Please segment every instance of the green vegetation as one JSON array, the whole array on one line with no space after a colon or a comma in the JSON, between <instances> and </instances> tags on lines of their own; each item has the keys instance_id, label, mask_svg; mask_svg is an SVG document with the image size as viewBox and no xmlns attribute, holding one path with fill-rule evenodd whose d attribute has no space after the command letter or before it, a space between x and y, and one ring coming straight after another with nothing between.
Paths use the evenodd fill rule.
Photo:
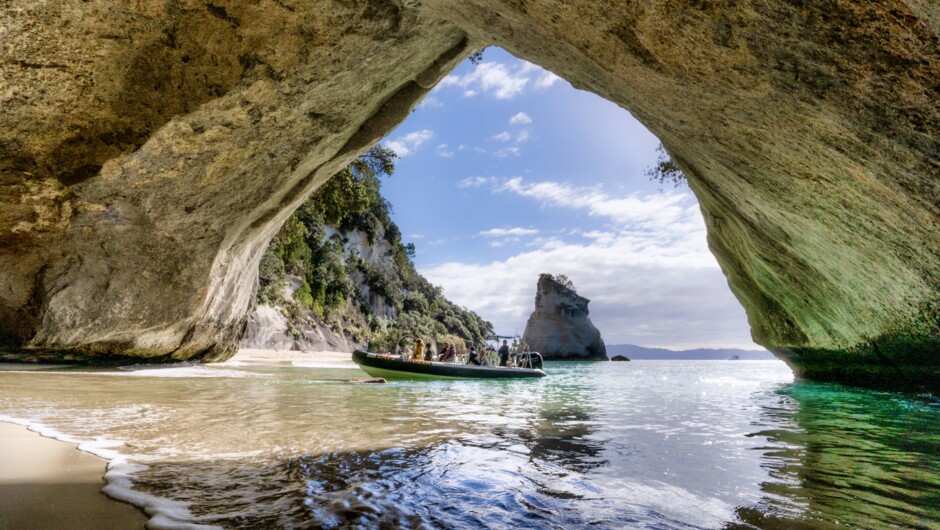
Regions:
<instances>
[{"instance_id":1,"label":"green vegetation","mask_svg":"<svg viewBox=\"0 0 940 530\"><path fill-rule=\"evenodd\" d=\"M661 143L656 149L658 155L657 162L655 165L646 169L645 173L651 181L657 182L660 184L672 183L675 188L687 183L686 177L676 163L674 162L666 151Z\"/></svg>"},{"instance_id":2,"label":"green vegetation","mask_svg":"<svg viewBox=\"0 0 940 530\"><path fill-rule=\"evenodd\" d=\"M293 213L272 241L261 260L257 302L284 306L291 319L315 318L376 350L391 350L400 345L407 348L418 337L428 340L478 344L493 331L492 325L470 310L457 306L445 298L441 288L434 286L416 271L412 262L415 252L414 244L402 244L400 230L390 219L390 205L380 194L382 177L390 176L394 171L395 153L378 145L358 158L346 168L335 175ZM352 232L363 233L370 246L387 249L386 259L368 262L360 257L355 248L343 249ZM382 297L390 311L375 315L375 306L381 307L377 299L367 299L360 286L366 287L369 293ZM293 292L292 300L284 300L285 286L292 277L301 283Z\"/></svg>"},{"instance_id":3,"label":"green vegetation","mask_svg":"<svg viewBox=\"0 0 940 530\"><path fill-rule=\"evenodd\" d=\"M484 50L485 52L486 47L484 47L475 51L467 57L472 64L476 65L482 62L483 58Z\"/></svg>"},{"instance_id":4,"label":"green vegetation","mask_svg":"<svg viewBox=\"0 0 940 530\"><path fill-rule=\"evenodd\" d=\"M577 291L571 279L567 275L561 274L554 275L545 273L544 275L575 292Z\"/></svg>"}]
</instances>

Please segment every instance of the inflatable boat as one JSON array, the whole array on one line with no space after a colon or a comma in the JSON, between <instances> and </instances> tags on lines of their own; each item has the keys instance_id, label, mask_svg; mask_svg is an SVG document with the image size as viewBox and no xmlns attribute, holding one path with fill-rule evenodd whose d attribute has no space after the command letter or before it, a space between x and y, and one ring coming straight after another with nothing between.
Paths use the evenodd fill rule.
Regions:
<instances>
[{"instance_id":1,"label":"inflatable boat","mask_svg":"<svg viewBox=\"0 0 940 530\"><path fill-rule=\"evenodd\" d=\"M516 362L533 367L507 367L460 364L445 362L407 360L399 356L380 354L357 350L352 355L353 361L357 363L361 369L371 376L387 379L454 379L477 378L534 378L543 377L547 375L541 368L541 356L537 353L520 354Z\"/></svg>"}]
</instances>

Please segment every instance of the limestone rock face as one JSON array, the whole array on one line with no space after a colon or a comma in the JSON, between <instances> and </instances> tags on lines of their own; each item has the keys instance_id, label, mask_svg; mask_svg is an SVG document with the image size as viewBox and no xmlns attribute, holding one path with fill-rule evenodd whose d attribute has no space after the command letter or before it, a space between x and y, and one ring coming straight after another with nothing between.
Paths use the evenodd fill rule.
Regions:
<instances>
[{"instance_id":1,"label":"limestone rock face","mask_svg":"<svg viewBox=\"0 0 940 530\"><path fill-rule=\"evenodd\" d=\"M325 325L316 325L307 321L300 322L294 330L279 308L262 304L255 307L249 314L244 335L239 344L240 348L269 350L326 351L350 352L364 348L365 344L356 343L341 333L336 332Z\"/></svg>"},{"instance_id":2,"label":"limestone rock face","mask_svg":"<svg viewBox=\"0 0 940 530\"><path fill-rule=\"evenodd\" d=\"M0 258L0 345L32 355L95 357L116 355L160 359L223 359L233 353L254 294L259 260L268 242L292 210L322 182L398 124L429 89L470 51L467 35L451 23L387 2L189 2L185 1L91 2L65 0L58 2L6 2L0 14Z\"/></svg>"},{"instance_id":3,"label":"limestone rock face","mask_svg":"<svg viewBox=\"0 0 940 530\"><path fill-rule=\"evenodd\" d=\"M573 290L555 280L551 275L541 274L538 281L535 302L535 309L528 320L522 340L532 351L537 351L547 360L607 360L606 349L599 331L590 320L588 306L590 300L579 295Z\"/></svg>"},{"instance_id":4,"label":"limestone rock face","mask_svg":"<svg viewBox=\"0 0 940 530\"><path fill-rule=\"evenodd\" d=\"M476 47L494 43L626 108L662 140L701 203L711 248L748 315L754 338L807 377L856 384L940 387L940 23L940 4L918 0L808 2L795 0L710 1L510 0L213 1L159 0L86 2L13 0L0 9L0 341L8 351L51 355L225 359L242 331L261 252L289 211L330 175L393 128L440 78Z\"/></svg>"}]
</instances>

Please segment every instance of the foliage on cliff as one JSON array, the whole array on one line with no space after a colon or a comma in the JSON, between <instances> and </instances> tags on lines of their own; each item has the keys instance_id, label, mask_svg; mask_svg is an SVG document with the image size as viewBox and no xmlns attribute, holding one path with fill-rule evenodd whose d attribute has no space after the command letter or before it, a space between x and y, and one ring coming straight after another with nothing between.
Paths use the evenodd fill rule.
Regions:
<instances>
[{"instance_id":1,"label":"foliage on cliff","mask_svg":"<svg viewBox=\"0 0 940 530\"><path fill-rule=\"evenodd\" d=\"M390 205L381 195L380 178L394 173L395 153L378 145L358 158L346 168L335 175L294 212L271 242L261 261L257 302L285 307L292 319L313 316L360 342L368 342L371 349L386 350L411 343L414 338L478 344L492 331L492 325L473 312L446 299L441 288L433 285L417 272L412 261L415 249L413 244L402 244L400 230L390 218ZM370 246L386 248L388 253L383 260L367 262L352 248L345 248L346 236L353 232L363 233ZM301 284L293 291L292 300L284 299L285 287L290 277L298 278ZM376 314L374 304L391 308L384 314ZM366 295L364 285L369 293L381 297L381 302Z\"/></svg>"},{"instance_id":2,"label":"foliage on cliff","mask_svg":"<svg viewBox=\"0 0 940 530\"><path fill-rule=\"evenodd\" d=\"M567 275L561 274L553 275L549 273L541 273L540 277L544 276L551 280L556 282L573 291L576 292L577 290L573 282Z\"/></svg>"},{"instance_id":3,"label":"foliage on cliff","mask_svg":"<svg viewBox=\"0 0 940 530\"><path fill-rule=\"evenodd\" d=\"M686 177L678 166L669 155L661 143L656 149L657 155L657 160L656 165L646 168L645 173L648 178L653 182L657 182L662 185L669 183L675 188L677 188L684 184L688 185Z\"/></svg>"}]
</instances>

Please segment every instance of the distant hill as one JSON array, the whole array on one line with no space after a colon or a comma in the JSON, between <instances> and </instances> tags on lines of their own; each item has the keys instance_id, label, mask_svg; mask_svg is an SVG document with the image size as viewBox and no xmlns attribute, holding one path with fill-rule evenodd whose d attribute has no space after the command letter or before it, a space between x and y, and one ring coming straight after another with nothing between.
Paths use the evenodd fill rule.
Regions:
<instances>
[{"instance_id":1,"label":"distant hill","mask_svg":"<svg viewBox=\"0 0 940 530\"><path fill-rule=\"evenodd\" d=\"M717 349L708 349L704 348L678 351L660 348L651 348L628 344L606 345L608 356L624 355L633 360L639 359L662 360L727 360L736 355L742 360L772 360L777 359L773 354L765 350L748 350L727 348Z\"/></svg>"}]
</instances>

